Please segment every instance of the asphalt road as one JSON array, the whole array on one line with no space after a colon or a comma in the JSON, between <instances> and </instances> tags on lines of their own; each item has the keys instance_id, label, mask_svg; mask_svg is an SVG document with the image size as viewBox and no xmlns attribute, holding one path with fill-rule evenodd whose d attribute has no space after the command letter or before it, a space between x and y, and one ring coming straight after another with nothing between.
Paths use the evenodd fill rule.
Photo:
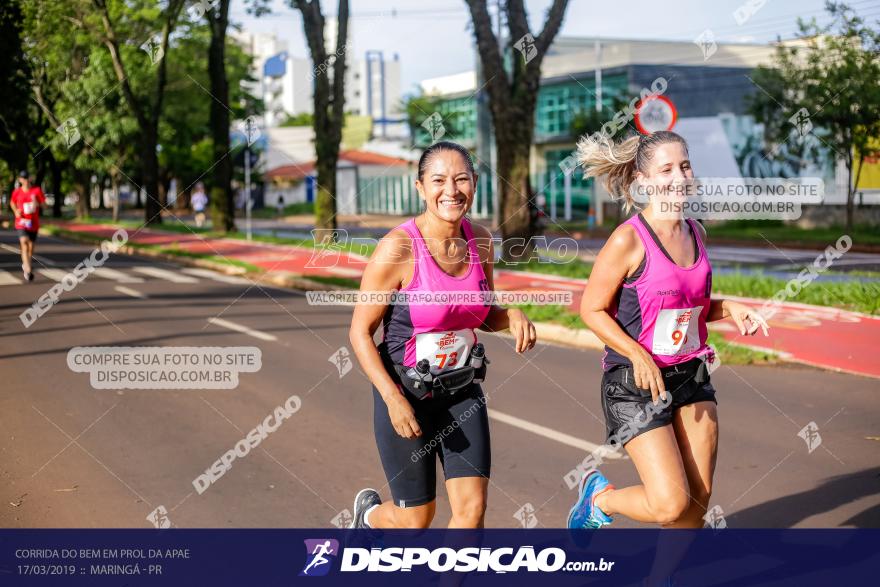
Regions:
<instances>
[{"instance_id":1,"label":"asphalt road","mask_svg":"<svg viewBox=\"0 0 880 587\"><path fill-rule=\"evenodd\" d=\"M372 486L389 498L372 435L372 400L368 382L356 366L342 377L330 358L347 343L350 308L310 306L302 294L136 257L112 256L103 274L92 274L26 329L18 315L92 251L91 247L40 237L37 281L22 284L14 234L2 232L0 240L0 381L0 527L150 527L147 516L162 505L171 523L180 527L330 527L361 487ZM724 367L712 375L718 394L721 426L719 458L713 500L731 527L880 527L880 381L800 367ZM574 497L562 479L605 436L598 394L600 353L541 344L524 357L513 354L509 337L483 336L492 365L485 388L492 413L493 468L487 526L519 527L517 512L528 511L539 527L561 527ZM255 346L262 350L262 369L242 374L235 390L95 390L86 374L69 370L66 357L73 346ZM295 393L302 407L200 495L192 481ZM619 487L638 481L630 460L609 460L602 470ZM797 433L814 421L822 441L811 450ZM441 486L436 526L446 525L450 512ZM637 527L622 518L615 526Z\"/></svg>"}]
</instances>

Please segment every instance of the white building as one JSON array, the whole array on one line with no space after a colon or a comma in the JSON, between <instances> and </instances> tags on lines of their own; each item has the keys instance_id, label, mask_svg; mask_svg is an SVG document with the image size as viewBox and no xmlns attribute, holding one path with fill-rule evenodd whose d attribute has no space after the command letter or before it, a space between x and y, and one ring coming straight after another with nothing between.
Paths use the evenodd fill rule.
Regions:
<instances>
[{"instance_id":1,"label":"white building","mask_svg":"<svg viewBox=\"0 0 880 587\"><path fill-rule=\"evenodd\" d=\"M269 128L280 125L290 116L312 113L314 78L320 75L332 75L332 62L337 56L331 53L326 64L313 64L310 57L298 57L291 54L286 44L273 35L237 33L232 35L255 58L253 76L260 81L253 94L263 99L266 110L264 124ZM405 131L401 109L402 97L400 75L400 63L397 53L389 59L381 52L371 50L358 55L350 42L339 52L346 57L346 88L345 111L358 115L367 115L373 117L376 136L397 135ZM328 23L327 47L336 47L332 18Z\"/></svg>"}]
</instances>

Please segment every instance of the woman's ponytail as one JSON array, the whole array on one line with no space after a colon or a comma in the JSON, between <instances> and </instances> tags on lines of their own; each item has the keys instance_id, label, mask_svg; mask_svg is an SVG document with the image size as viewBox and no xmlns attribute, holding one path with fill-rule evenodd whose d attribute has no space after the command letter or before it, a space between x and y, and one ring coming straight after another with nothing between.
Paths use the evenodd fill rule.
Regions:
<instances>
[{"instance_id":1,"label":"woman's ponytail","mask_svg":"<svg viewBox=\"0 0 880 587\"><path fill-rule=\"evenodd\" d=\"M585 176L598 178L604 176L603 184L614 199L623 200L623 211L627 213L636 205L630 192L630 186L635 179L636 169L636 157L639 145L639 136L633 136L616 145L612 139L600 133L581 137L577 144L577 160L584 168Z\"/></svg>"},{"instance_id":2,"label":"woman's ponytail","mask_svg":"<svg viewBox=\"0 0 880 587\"><path fill-rule=\"evenodd\" d=\"M688 148L686 140L676 133L669 131L658 131L647 135L638 135L628 138L617 144L606 135L599 133L582 137L577 144L577 159L584 168L585 176L598 178L605 176L603 184L614 199L623 201L624 212L629 213L636 205L630 189L638 171L646 172L649 162L658 146L668 143L680 143L687 152Z\"/></svg>"}]
</instances>

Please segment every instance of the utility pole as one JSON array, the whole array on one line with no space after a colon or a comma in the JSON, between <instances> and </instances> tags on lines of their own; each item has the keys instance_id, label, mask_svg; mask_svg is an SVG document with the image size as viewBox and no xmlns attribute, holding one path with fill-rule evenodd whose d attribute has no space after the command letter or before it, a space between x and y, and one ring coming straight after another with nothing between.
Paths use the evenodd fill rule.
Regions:
<instances>
[{"instance_id":1,"label":"utility pole","mask_svg":"<svg viewBox=\"0 0 880 587\"><path fill-rule=\"evenodd\" d=\"M595 41L595 53L596 63L594 73L595 73L596 101L596 107L595 105L596 112L601 112L602 108L602 70L601 65L602 51L601 42L598 37Z\"/></svg>"},{"instance_id":2,"label":"utility pole","mask_svg":"<svg viewBox=\"0 0 880 587\"><path fill-rule=\"evenodd\" d=\"M252 208L250 175L251 157L250 145L248 143L245 147L244 156L244 165L245 199L246 221L246 233L248 241L252 240L252 235L251 212Z\"/></svg>"}]
</instances>

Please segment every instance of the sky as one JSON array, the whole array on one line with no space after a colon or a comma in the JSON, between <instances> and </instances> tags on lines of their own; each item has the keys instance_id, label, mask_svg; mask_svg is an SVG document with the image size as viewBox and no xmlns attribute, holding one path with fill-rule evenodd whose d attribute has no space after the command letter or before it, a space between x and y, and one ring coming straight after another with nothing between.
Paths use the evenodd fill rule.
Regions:
<instances>
[{"instance_id":1,"label":"sky","mask_svg":"<svg viewBox=\"0 0 880 587\"><path fill-rule=\"evenodd\" d=\"M823 0L620 0L612 2L596 0L570 0L560 35L575 36L691 41L708 27L720 42L769 42L780 36L790 38L796 34L796 18L817 18L820 23L828 20ZM473 70L475 57L473 37L469 27L470 16L464 0L350 0L351 19L349 31L355 52L361 55L368 50L382 50L389 60L396 52L401 60L401 88L404 93L415 93L420 80ZM290 52L296 57L308 57L300 15L286 0L272 0L273 13L257 19L247 15L247 0L232 0L231 22L241 24L244 31L276 34L287 41ZM552 0L526 0L532 32L537 36ZM851 0L847 3L865 18L880 19L880 0ZM745 10L751 7L757 8L745 22L738 24L734 14L737 9ZM325 16L336 14L336 0L321 0ZM488 0L491 7L496 0Z\"/></svg>"}]
</instances>

